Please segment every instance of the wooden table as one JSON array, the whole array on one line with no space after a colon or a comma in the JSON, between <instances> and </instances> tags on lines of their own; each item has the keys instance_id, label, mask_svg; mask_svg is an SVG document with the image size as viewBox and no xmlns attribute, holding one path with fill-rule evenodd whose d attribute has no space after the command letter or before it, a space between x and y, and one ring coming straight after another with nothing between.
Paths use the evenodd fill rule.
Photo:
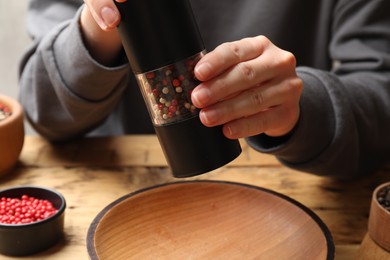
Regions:
<instances>
[{"instance_id":1,"label":"wooden table","mask_svg":"<svg viewBox=\"0 0 390 260\"><path fill-rule=\"evenodd\" d=\"M67 203L65 219L65 239L52 248L40 254L20 259L53 259L57 260L88 259L86 248L86 235L90 224L94 218L106 205L124 195L139 189L158 184L180 180L172 177L156 137L148 135L139 135L110 138L90 138L64 144L52 145L38 136L26 136L19 163L12 173L0 180L0 189L18 185L41 185L56 189L65 196ZM367 231L367 223L371 196L375 187L382 183L390 181L390 166L384 167L374 175L366 178L344 183L292 170L281 165L274 157L256 152L242 142L243 152L239 158L224 167L187 180L198 179L225 180L256 185L282 193L302 203L314 211L325 223L331 231L336 247L336 259L355 259L362 241ZM0 255L0 259L18 259L13 258Z\"/></svg>"}]
</instances>

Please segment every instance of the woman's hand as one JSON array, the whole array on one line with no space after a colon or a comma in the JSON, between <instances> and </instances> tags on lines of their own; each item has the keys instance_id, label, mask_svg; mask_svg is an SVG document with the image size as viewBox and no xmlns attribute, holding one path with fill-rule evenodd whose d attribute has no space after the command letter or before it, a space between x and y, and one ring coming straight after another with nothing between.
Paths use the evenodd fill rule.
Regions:
<instances>
[{"instance_id":1,"label":"woman's hand","mask_svg":"<svg viewBox=\"0 0 390 260\"><path fill-rule=\"evenodd\" d=\"M84 0L85 4L81 14L80 25L83 36L84 42L93 57L99 62L105 65L110 65L114 64L118 61L122 45L116 28L120 21L120 14L113 0ZM115 0L118 2L124 2L127 0Z\"/></svg>"},{"instance_id":2,"label":"woman's hand","mask_svg":"<svg viewBox=\"0 0 390 260\"><path fill-rule=\"evenodd\" d=\"M84 0L85 5L86 3L87 8L95 21L102 30L106 31L110 31L116 28L120 21L120 15L118 10L113 0ZM114 0L117 2L126 2L126 0Z\"/></svg>"},{"instance_id":3,"label":"woman's hand","mask_svg":"<svg viewBox=\"0 0 390 260\"><path fill-rule=\"evenodd\" d=\"M246 38L239 41L222 44L213 51L205 55L198 63L195 68L195 75L202 83L192 91L192 102L196 107L201 108L200 117L203 124L207 126L214 126L223 124L223 131L225 136L232 139L242 138L264 133L270 136L282 136L289 133L297 123L299 116L299 101L303 88L303 84L296 74L296 61L294 55L277 47L264 36Z\"/></svg>"}]
</instances>

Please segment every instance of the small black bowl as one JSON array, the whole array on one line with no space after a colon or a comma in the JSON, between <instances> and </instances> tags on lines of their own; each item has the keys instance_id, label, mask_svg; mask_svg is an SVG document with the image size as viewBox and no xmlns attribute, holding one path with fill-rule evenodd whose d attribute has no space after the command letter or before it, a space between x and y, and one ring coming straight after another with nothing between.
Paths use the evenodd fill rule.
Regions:
<instances>
[{"instance_id":1,"label":"small black bowl","mask_svg":"<svg viewBox=\"0 0 390 260\"><path fill-rule=\"evenodd\" d=\"M27 195L39 199L49 200L58 211L53 215L43 220L25 224L8 224L0 223L0 253L5 255L14 256L22 256L34 254L44 250L56 244L63 236L64 219L66 204L64 197L61 194L54 190L42 187L34 186L19 186L0 191L0 197L15 198L21 198L22 195Z\"/></svg>"}]
</instances>

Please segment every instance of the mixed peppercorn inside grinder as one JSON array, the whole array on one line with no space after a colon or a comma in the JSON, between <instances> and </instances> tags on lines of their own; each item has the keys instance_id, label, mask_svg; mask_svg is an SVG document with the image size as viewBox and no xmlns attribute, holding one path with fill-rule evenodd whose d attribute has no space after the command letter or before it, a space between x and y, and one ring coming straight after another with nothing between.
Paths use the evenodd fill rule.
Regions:
<instances>
[{"instance_id":1,"label":"mixed peppercorn inside grinder","mask_svg":"<svg viewBox=\"0 0 390 260\"><path fill-rule=\"evenodd\" d=\"M160 143L168 163L175 177L188 177L204 173L220 167L235 159L242 151L238 140L231 140L225 137L222 132L222 126L214 127L207 127L202 124L199 118L199 110L191 103L191 92L199 83L194 76L194 67L206 51L188 0L128 0L123 3L116 3L121 15L121 21L118 28L124 48L132 69L137 79Z\"/></svg>"}]
</instances>

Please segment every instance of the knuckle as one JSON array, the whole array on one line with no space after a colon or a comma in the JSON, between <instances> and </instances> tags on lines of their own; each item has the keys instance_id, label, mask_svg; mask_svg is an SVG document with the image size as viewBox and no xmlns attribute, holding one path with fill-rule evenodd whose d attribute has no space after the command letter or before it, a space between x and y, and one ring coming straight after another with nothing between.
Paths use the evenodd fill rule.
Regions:
<instances>
[{"instance_id":1,"label":"knuckle","mask_svg":"<svg viewBox=\"0 0 390 260\"><path fill-rule=\"evenodd\" d=\"M262 35L256 37L254 41L253 40L254 48L258 53L263 53L265 49L269 46L271 42L270 41L266 36Z\"/></svg>"},{"instance_id":2,"label":"knuckle","mask_svg":"<svg viewBox=\"0 0 390 260\"><path fill-rule=\"evenodd\" d=\"M242 56L243 56L241 47L240 46L238 43L239 42L229 42L231 43L227 43L226 46L229 50L230 52L233 56L234 60L239 61L241 61Z\"/></svg>"},{"instance_id":3,"label":"knuckle","mask_svg":"<svg viewBox=\"0 0 390 260\"><path fill-rule=\"evenodd\" d=\"M249 93L251 104L256 107L257 107L261 106L264 102L264 98L262 92L258 91L255 89L251 89L250 91L249 89Z\"/></svg>"},{"instance_id":4,"label":"knuckle","mask_svg":"<svg viewBox=\"0 0 390 260\"><path fill-rule=\"evenodd\" d=\"M295 68L296 64L296 59L294 55L290 52L286 51L284 51L282 56L280 60L280 64L283 66L286 66Z\"/></svg>"},{"instance_id":5,"label":"knuckle","mask_svg":"<svg viewBox=\"0 0 390 260\"><path fill-rule=\"evenodd\" d=\"M249 64L245 62L241 62L243 63L239 63L237 66L240 72L243 77L244 80L251 82L256 78L256 72L254 68Z\"/></svg>"},{"instance_id":6,"label":"knuckle","mask_svg":"<svg viewBox=\"0 0 390 260\"><path fill-rule=\"evenodd\" d=\"M285 86L286 84L287 91L293 93L291 94L296 94L296 96L300 96L300 95L303 90L303 82L300 78L296 77L286 80Z\"/></svg>"},{"instance_id":7,"label":"knuckle","mask_svg":"<svg viewBox=\"0 0 390 260\"><path fill-rule=\"evenodd\" d=\"M262 44L263 45L268 45L272 42L264 35L260 35L256 38L258 38L258 42Z\"/></svg>"},{"instance_id":8,"label":"knuckle","mask_svg":"<svg viewBox=\"0 0 390 260\"><path fill-rule=\"evenodd\" d=\"M301 92L302 93L304 85L302 79L301 79L297 77L297 78L294 79L294 84L293 82L294 88L296 88L300 96Z\"/></svg>"}]
</instances>

